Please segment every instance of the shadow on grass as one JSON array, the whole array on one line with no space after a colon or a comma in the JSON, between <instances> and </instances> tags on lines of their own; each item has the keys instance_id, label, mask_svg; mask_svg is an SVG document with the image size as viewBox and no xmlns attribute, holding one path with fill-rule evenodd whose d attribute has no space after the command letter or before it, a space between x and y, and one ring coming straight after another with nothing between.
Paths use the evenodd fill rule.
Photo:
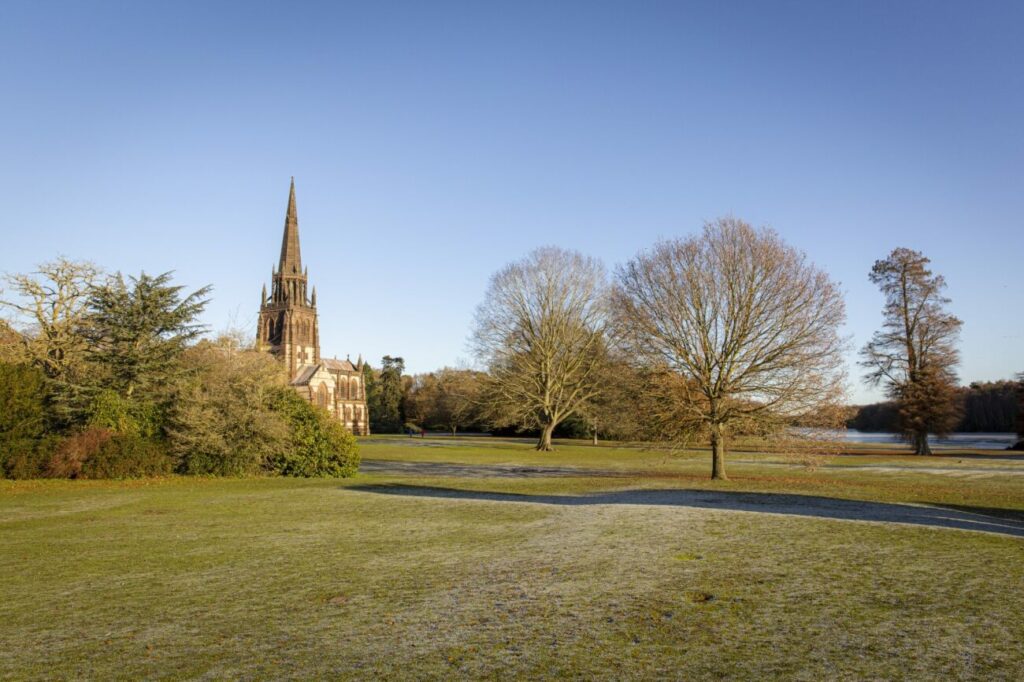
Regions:
<instances>
[{"instance_id":1,"label":"shadow on grass","mask_svg":"<svg viewBox=\"0 0 1024 682\"><path fill-rule=\"evenodd\" d=\"M826 519L894 523L995 533L1024 538L1024 519L991 516L963 507L956 508L850 500L806 495L681 489L631 490L577 495L533 495L469 490L441 487L375 484L347 486L343 490L394 496L570 506L607 505L647 505L788 515Z\"/></svg>"}]
</instances>

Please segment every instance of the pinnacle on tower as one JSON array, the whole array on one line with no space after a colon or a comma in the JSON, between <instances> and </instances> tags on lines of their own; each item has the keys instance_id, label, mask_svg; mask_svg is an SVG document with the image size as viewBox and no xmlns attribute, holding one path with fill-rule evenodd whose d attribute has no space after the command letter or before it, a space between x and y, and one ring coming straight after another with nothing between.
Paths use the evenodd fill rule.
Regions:
<instances>
[{"instance_id":1,"label":"pinnacle on tower","mask_svg":"<svg viewBox=\"0 0 1024 682\"><path fill-rule=\"evenodd\" d=\"M298 274L302 272L295 193L294 177L292 177L286 216L281 252L279 270L280 274Z\"/></svg>"}]
</instances>

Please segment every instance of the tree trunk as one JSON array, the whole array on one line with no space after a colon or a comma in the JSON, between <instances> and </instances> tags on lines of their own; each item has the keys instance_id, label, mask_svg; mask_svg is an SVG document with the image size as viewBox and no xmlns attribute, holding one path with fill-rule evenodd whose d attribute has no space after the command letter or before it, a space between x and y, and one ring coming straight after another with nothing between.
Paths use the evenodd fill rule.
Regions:
<instances>
[{"instance_id":1,"label":"tree trunk","mask_svg":"<svg viewBox=\"0 0 1024 682\"><path fill-rule=\"evenodd\" d=\"M552 434L555 426L552 422L543 427L536 449L539 451L553 451L552 442Z\"/></svg>"},{"instance_id":2,"label":"tree trunk","mask_svg":"<svg viewBox=\"0 0 1024 682\"><path fill-rule=\"evenodd\" d=\"M451 430L452 432L452 436L454 439L457 435L457 426L453 426Z\"/></svg>"},{"instance_id":3,"label":"tree trunk","mask_svg":"<svg viewBox=\"0 0 1024 682\"><path fill-rule=\"evenodd\" d=\"M914 435L915 454L920 455L931 455L932 453L928 439L928 432L919 432Z\"/></svg>"},{"instance_id":4,"label":"tree trunk","mask_svg":"<svg viewBox=\"0 0 1024 682\"><path fill-rule=\"evenodd\" d=\"M725 471L725 443L724 430L721 424L711 424L712 469L712 480L728 480Z\"/></svg>"},{"instance_id":5,"label":"tree trunk","mask_svg":"<svg viewBox=\"0 0 1024 682\"><path fill-rule=\"evenodd\" d=\"M596 446L597 444L598 446L598 434L596 430L593 433L592 444Z\"/></svg>"}]
</instances>

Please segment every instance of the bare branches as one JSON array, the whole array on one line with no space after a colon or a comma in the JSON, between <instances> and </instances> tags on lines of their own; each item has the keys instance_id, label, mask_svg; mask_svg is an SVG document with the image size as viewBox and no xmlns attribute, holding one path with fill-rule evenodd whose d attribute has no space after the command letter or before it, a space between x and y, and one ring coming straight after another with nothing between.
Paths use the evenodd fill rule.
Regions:
<instances>
[{"instance_id":1,"label":"bare branches","mask_svg":"<svg viewBox=\"0 0 1024 682\"><path fill-rule=\"evenodd\" d=\"M715 477L724 477L724 427L735 420L790 421L820 407L824 396L834 396L843 380L841 353L845 344L837 332L846 315L839 287L770 230L755 230L744 222L729 218L706 224L701 236L662 242L618 269L614 300L623 349L640 363L674 372L684 381L676 386L700 397L679 394L678 406L688 401L690 411L710 429L716 452L713 469Z\"/></svg>"},{"instance_id":2,"label":"bare branches","mask_svg":"<svg viewBox=\"0 0 1024 682\"><path fill-rule=\"evenodd\" d=\"M506 267L493 276L483 303L478 307L472 345L475 353L489 368L492 411L501 417L498 421L541 427L543 432L537 449L551 450L551 433L556 425L579 410L596 390L595 371L603 356L607 316L604 268L599 262L575 252L549 247L536 250L524 259Z\"/></svg>"},{"instance_id":3,"label":"bare branches","mask_svg":"<svg viewBox=\"0 0 1024 682\"><path fill-rule=\"evenodd\" d=\"M82 328L88 313L89 299L100 273L99 267L87 262L72 261L62 257L52 262L42 263L35 273L6 275L5 280L15 296L0 299L0 306L12 312L16 323L22 327L19 345L23 360L39 366L49 378L59 383L73 383L78 380L86 362L87 342L82 333Z\"/></svg>"}]
</instances>

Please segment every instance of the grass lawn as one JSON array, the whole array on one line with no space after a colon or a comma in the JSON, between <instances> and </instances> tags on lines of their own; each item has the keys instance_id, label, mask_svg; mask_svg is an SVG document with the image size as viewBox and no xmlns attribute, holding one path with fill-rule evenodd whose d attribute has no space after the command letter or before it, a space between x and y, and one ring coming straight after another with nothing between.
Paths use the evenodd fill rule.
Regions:
<instances>
[{"instance_id":1,"label":"grass lawn","mask_svg":"<svg viewBox=\"0 0 1024 682\"><path fill-rule=\"evenodd\" d=\"M839 458L811 473L781 457L740 450L729 457L730 482L711 484L707 452L563 444L556 453L534 453L523 441L373 438L363 440L364 473L350 480L176 478L129 482L0 481L0 678L90 678L582 678L1021 679L1024 673L1024 460L958 453L925 459L874 452Z\"/></svg>"}]
</instances>

